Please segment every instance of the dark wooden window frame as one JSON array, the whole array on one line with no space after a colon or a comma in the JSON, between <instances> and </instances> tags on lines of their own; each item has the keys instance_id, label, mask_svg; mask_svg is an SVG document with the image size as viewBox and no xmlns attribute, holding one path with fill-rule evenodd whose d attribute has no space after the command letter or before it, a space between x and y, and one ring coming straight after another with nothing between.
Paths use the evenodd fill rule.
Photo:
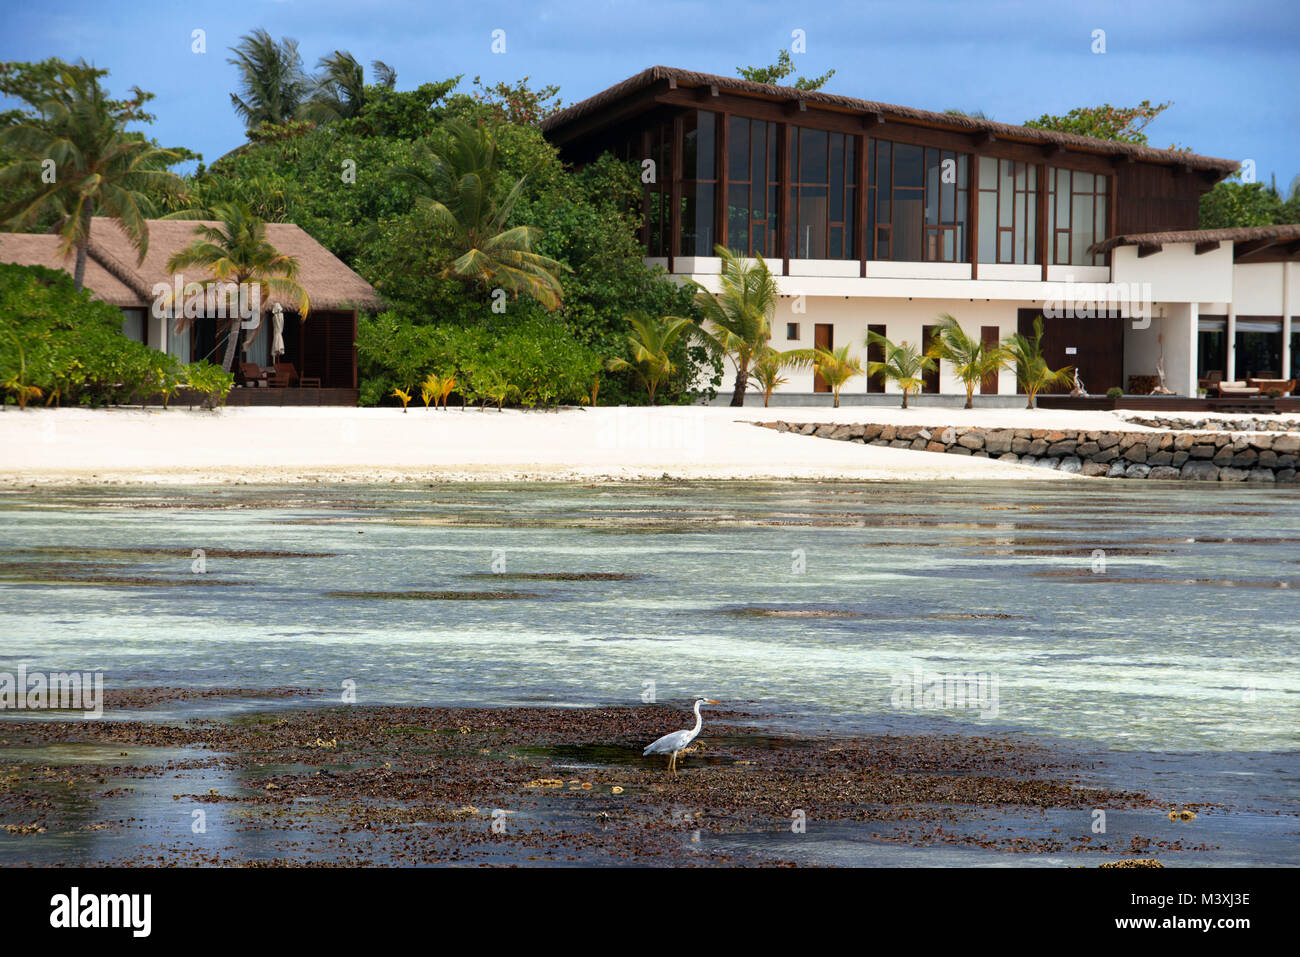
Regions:
<instances>
[{"instance_id":1,"label":"dark wooden window frame","mask_svg":"<svg viewBox=\"0 0 1300 957\"><path fill-rule=\"evenodd\" d=\"M837 261L858 259L856 236L859 227L855 223L857 208L858 173L859 169L856 137L832 131L790 124L787 129L789 140L788 148L793 154L790 164L792 178L784 191L778 188L778 197L784 192L790 209L790 222L798 224L803 189L824 189L826 193L826 217L821 238L826 254L823 258L797 255L790 258L817 258ZM824 133L827 137L826 161L823 181L802 181L802 142L795 144L805 130L815 133ZM836 184L832 182L831 169L836 137L839 137L841 180L839 184L840 202L838 211L831 208L831 195ZM838 228L841 252L839 256L830 256L831 236ZM799 237L792 232L787 251L799 252Z\"/></svg>"},{"instance_id":2,"label":"dark wooden window frame","mask_svg":"<svg viewBox=\"0 0 1300 957\"><path fill-rule=\"evenodd\" d=\"M770 122L746 117L723 114L727 148L731 147L731 121L739 120L749 124L746 139L748 157L746 162L747 178L743 180L731 180L730 160L729 153L720 156L720 192L726 191L721 200L724 226L719 235L724 236L727 246L738 253L752 256L757 252L770 259L778 254L779 210L781 201L779 144L777 139L779 126ZM745 186L747 198L746 244L738 248L731 241L730 212L731 208L730 191L735 186ZM761 187L763 219L757 219L753 216L755 192L753 160L753 139L756 128L762 130L765 135L763 150L764 166L762 173L765 180ZM759 248L754 241L754 229L761 226L765 239ZM769 208L774 190L777 209ZM777 219L775 226L771 221Z\"/></svg>"},{"instance_id":3,"label":"dark wooden window frame","mask_svg":"<svg viewBox=\"0 0 1300 957\"><path fill-rule=\"evenodd\" d=\"M1042 261L1042 244L1043 192L1041 180L1041 164L1005 159L984 154L977 157L974 186L977 206L980 194L992 194L995 220L993 227L994 243L993 260L983 260L986 264L1009 265L1039 265ZM1012 194L1010 224L1003 222L1001 197L1003 177L1003 163L1011 163ZM982 186L982 159L996 160L994 181L996 186L990 189ZM1020 236L1015 227L1016 207L1020 196L1025 196L1025 234ZM979 261L980 235L977 231L971 244L971 258ZM1011 258L1004 260L1002 252L1004 234L1011 235ZM1031 221L1035 226L1034 243L1029 242L1028 226ZM1031 189L1029 185L1029 171L1034 170L1035 186ZM1025 256L1024 262L1017 262L1016 257L1018 250ZM989 224L980 222L976 217L977 227L981 229L987 228Z\"/></svg>"},{"instance_id":4,"label":"dark wooden window frame","mask_svg":"<svg viewBox=\"0 0 1300 957\"><path fill-rule=\"evenodd\" d=\"M1076 262L1074 244L1074 201L1076 196L1090 196L1094 234L1092 242L1099 242L1109 237L1109 230L1111 221L1110 206L1113 201L1112 177L1106 174L1090 174L1103 177L1103 182L1099 189L1095 182L1093 191L1074 190L1074 172L1088 173L1063 167L1050 166L1047 170L1048 185L1046 206L1048 221L1048 260L1052 265L1079 266L1105 265L1107 256L1094 254L1091 262ZM1067 224L1062 228L1057 209L1057 185L1059 173L1070 173L1070 192L1066 206ZM1066 259L1062 262L1058 256L1058 237L1063 234L1066 240ZM1097 199L1105 199L1106 211L1099 217L1097 207ZM1078 250L1082 256L1087 250Z\"/></svg>"}]
</instances>

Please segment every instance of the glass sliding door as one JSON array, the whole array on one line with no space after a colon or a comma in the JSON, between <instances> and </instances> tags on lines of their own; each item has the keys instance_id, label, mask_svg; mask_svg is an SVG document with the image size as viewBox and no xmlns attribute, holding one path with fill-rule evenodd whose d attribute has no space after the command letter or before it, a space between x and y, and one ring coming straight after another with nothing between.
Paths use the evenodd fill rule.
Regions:
<instances>
[{"instance_id":1,"label":"glass sliding door","mask_svg":"<svg viewBox=\"0 0 1300 957\"><path fill-rule=\"evenodd\" d=\"M868 145L868 239L874 241L873 259L920 262L958 262L966 260L968 239L966 233L968 202L969 155L951 151L873 139Z\"/></svg>"},{"instance_id":2,"label":"glass sliding door","mask_svg":"<svg viewBox=\"0 0 1300 957\"><path fill-rule=\"evenodd\" d=\"M681 256L714 256L715 235L714 230L717 182L716 131L716 114L708 111L694 111L685 115L683 122L682 155L682 173Z\"/></svg>"},{"instance_id":3,"label":"glass sliding door","mask_svg":"<svg viewBox=\"0 0 1300 957\"><path fill-rule=\"evenodd\" d=\"M1037 264L1037 167L1026 163L990 157L980 157L978 178L979 232L977 247L979 262L1006 264Z\"/></svg>"},{"instance_id":4,"label":"glass sliding door","mask_svg":"<svg viewBox=\"0 0 1300 957\"><path fill-rule=\"evenodd\" d=\"M777 157L777 127L774 123L734 116L729 118L726 161L728 174L726 205L727 245L734 252L751 256L759 254L772 259L776 254L779 177Z\"/></svg>"},{"instance_id":5,"label":"glass sliding door","mask_svg":"<svg viewBox=\"0 0 1300 957\"><path fill-rule=\"evenodd\" d=\"M1281 318L1238 317L1236 321L1235 351L1236 355L1236 376L1238 380L1253 378L1275 379L1280 377L1281 363Z\"/></svg>"},{"instance_id":6,"label":"glass sliding door","mask_svg":"<svg viewBox=\"0 0 1300 957\"><path fill-rule=\"evenodd\" d=\"M790 131L790 167L793 179L789 189L791 224L788 255L792 258L809 259L855 259L856 183L857 156L854 137L840 133L793 127Z\"/></svg>"}]
</instances>

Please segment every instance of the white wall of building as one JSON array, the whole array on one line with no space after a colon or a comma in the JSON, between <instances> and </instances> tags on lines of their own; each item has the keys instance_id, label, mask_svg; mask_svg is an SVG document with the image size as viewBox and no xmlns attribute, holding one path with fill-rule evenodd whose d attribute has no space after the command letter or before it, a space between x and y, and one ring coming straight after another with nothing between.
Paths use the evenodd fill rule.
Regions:
<instances>
[{"instance_id":1,"label":"white wall of building","mask_svg":"<svg viewBox=\"0 0 1300 957\"><path fill-rule=\"evenodd\" d=\"M1231 299L1233 295L1233 244L1225 241L1216 249L1197 256L1193 243L1166 244L1160 252L1140 258L1137 246L1120 246L1112 251L1112 276L1115 283L1148 283L1153 301L1193 303Z\"/></svg>"},{"instance_id":2,"label":"white wall of building","mask_svg":"<svg viewBox=\"0 0 1300 957\"><path fill-rule=\"evenodd\" d=\"M961 301L929 299L897 300L806 296L801 299L787 295L781 299L773 317L771 346L779 350L813 348L816 324L830 323L834 347L849 345L851 354L860 358L866 368L866 338L868 325L884 324L886 336L896 343L906 341L920 346L923 326L935 324L940 313L946 312L956 317L970 336L979 337L983 326L998 326L1000 338L1017 330L1017 309L1037 305L1020 301ZM790 382L777 393L809 393L813 391L813 372L809 370L790 370L785 373ZM940 363L940 391L944 393L963 393L965 388L953 376L947 363ZM1016 394L1014 376L1005 369L999 376L999 394ZM843 394L867 392L867 382L864 376L854 379L842 389ZM730 392L734 385L734 371L728 363L721 393ZM798 338L787 338L787 327L791 322L798 325ZM886 392L899 392L895 383L887 383Z\"/></svg>"}]
</instances>

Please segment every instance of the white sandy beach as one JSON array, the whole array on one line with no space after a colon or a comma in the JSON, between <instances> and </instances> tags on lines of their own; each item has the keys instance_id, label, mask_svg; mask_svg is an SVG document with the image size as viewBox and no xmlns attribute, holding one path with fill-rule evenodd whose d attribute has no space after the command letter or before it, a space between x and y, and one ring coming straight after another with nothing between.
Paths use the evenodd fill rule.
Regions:
<instances>
[{"instance_id":1,"label":"white sandy beach","mask_svg":"<svg viewBox=\"0 0 1300 957\"><path fill-rule=\"evenodd\" d=\"M1007 409L756 407L568 408L551 412L377 409L326 407L227 408L217 411L114 409L8 409L0 414L3 485L264 483L424 481L609 481L654 479L1081 480L1058 472L985 459L879 447L781 433L749 424L762 421L843 422L1064 429L1139 429L1109 412Z\"/></svg>"}]
</instances>

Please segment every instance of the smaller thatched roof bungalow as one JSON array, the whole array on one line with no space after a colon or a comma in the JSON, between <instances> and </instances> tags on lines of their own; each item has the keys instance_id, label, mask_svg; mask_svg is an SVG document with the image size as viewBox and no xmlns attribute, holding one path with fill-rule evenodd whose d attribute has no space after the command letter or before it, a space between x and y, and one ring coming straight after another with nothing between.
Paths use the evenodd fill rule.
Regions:
<instances>
[{"instance_id":1,"label":"smaller thatched roof bungalow","mask_svg":"<svg viewBox=\"0 0 1300 957\"><path fill-rule=\"evenodd\" d=\"M97 216L93 221L84 282L94 297L124 310L124 334L187 361L202 359L220 362L224 324L209 314L187 320L160 315L158 286L174 289L178 278L167 269L167 260L196 240L196 227L220 225L214 222L187 220L149 220L149 246L143 261L125 233L114 220ZM287 317L283 333L285 352L278 360L292 364L298 381L317 382L325 389L357 390L356 344L357 312L380 309L382 303L374 288L295 223L267 223L266 238L280 253L294 257L299 263L299 281L308 293L311 308L307 320L297 319L292 302L282 301ZM75 258L60 256L60 237L47 234L0 234L0 261L74 271ZM256 329L240 330L245 348L239 359L266 365L270 363L269 322ZM206 283L213 277L200 273L179 276L184 283ZM276 298L260 304L264 310L275 304Z\"/></svg>"}]
</instances>

